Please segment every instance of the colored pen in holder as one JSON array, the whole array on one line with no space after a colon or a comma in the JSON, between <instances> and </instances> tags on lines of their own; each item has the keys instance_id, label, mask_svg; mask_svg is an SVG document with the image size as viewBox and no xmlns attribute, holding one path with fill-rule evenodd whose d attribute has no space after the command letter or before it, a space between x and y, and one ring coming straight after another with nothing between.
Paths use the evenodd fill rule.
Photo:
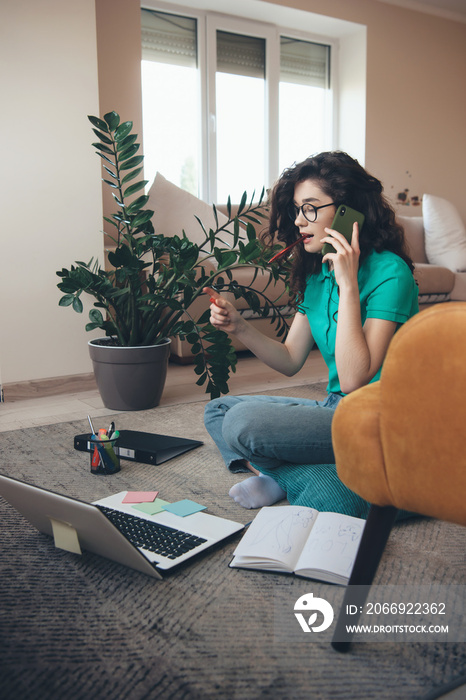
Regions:
<instances>
[{"instance_id":1,"label":"colored pen in holder","mask_svg":"<svg viewBox=\"0 0 466 700\"><path fill-rule=\"evenodd\" d=\"M98 475L108 475L116 473L120 470L120 460L115 448L119 435L118 431L115 431L113 424L108 432L104 429L100 429L96 435L91 422L89 420L93 433L91 436L91 445L94 447L91 451L91 473Z\"/></svg>"}]
</instances>

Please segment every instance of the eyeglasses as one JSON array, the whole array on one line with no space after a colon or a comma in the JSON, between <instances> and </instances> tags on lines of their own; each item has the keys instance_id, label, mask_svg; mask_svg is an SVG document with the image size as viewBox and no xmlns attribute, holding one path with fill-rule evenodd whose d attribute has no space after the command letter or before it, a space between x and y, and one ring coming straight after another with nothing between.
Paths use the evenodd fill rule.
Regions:
<instances>
[{"instance_id":1,"label":"eyeglasses","mask_svg":"<svg viewBox=\"0 0 466 700\"><path fill-rule=\"evenodd\" d=\"M328 204L322 205L317 207L309 203L306 203L299 207L293 203L289 205L288 211L288 215L293 222L298 216L301 211L306 220L312 223L317 220L318 210L329 206L336 205L332 202Z\"/></svg>"}]
</instances>

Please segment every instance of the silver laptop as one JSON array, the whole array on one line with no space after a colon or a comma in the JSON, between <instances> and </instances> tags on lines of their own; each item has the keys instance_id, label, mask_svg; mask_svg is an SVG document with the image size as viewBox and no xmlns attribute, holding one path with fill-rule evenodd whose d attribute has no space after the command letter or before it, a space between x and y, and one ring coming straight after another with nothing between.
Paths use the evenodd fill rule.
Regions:
<instances>
[{"instance_id":1,"label":"silver laptop","mask_svg":"<svg viewBox=\"0 0 466 700\"><path fill-rule=\"evenodd\" d=\"M129 503L121 503L127 492L122 492L90 504L21 481L4 475L0 475L0 495L41 532L53 537L57 547L80 554L85 549L159 579L166 573L241 531L245 525L202 512L197 512L184 517L165 511L152 515L139 512Z\"/></svg>"}]
</instances>

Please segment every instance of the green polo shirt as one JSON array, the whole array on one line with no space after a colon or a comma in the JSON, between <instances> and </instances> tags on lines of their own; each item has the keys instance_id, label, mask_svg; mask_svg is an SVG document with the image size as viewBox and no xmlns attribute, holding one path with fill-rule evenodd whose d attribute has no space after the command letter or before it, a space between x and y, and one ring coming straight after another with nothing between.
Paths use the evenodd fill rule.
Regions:
<instances>
[{"instance_id":1,"label":"green polo shirt","mask_svg":"<svg viewBox=\"0 0 466 700\"><path fill-rule=\"evenodd\" d=\"M378 318L396 322L398 327L418 312L418 288L407 264L397 255L389 251L376 252L372 251L361 264L358 274L362 326L368 318ZM335 362L335 347L339 297L334 272L330 272L325 262L320 273L308 277L304 298L298 310L307 315L313 337L329 369L329 380L327 391L342 394ZM379 380L380 369L371 381Z\"/></svg>"}]
</instances>

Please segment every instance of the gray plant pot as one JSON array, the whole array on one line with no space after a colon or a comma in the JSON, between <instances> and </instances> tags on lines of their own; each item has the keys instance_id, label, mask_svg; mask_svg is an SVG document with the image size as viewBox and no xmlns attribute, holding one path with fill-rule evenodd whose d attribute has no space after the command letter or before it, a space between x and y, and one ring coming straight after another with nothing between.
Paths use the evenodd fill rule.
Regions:
<instances>
[{"instance_id":1,"label":"gray plant pot","mask_svg":"<svg viewBox=\"0 0 466 700\"><path fill-rule=\"evenodd\" d=\"M103 403L107 408L124 411L141 410L152 408L159 404L165 384L169 357L171 340L166 338L159 345L131 347L119 347L100 345L98 342L106 339L100 338L89 341L88 345L97 384Z\"/></svg>"}]
</instances>

